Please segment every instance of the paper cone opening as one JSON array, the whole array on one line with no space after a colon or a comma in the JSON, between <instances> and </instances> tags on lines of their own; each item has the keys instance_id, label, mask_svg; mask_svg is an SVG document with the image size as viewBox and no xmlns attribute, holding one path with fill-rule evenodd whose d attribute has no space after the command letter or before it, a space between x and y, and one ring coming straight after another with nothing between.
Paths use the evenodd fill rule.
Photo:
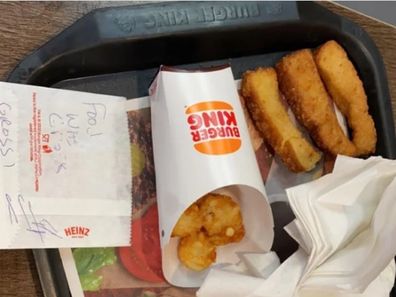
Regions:
<instances>
[{"instance_id":1,"label":"paper cone opening","mask_svg":"<svg viewBox=\"0 0 396 297\"><path fill-rule=\"evenodd\" d=\"M198 272L188 268L179 260L178 253L179 237L170 237L172 230L167 231L168 237L163 240L162 253L162 265L163 273L168 282L174 285L184 287L196 287L201 285L204 279L211 268L221 266L227 264L236 264L240 259L237 253L244 252L268 252L272 246L274 234L273 231L273 223L271 210L266 198L260 191L252 187L244 185L230 185L211 192L228 196L240 206L245 234L244 238L239 242L218 246L216 249L217 254L216 261L205 270ZM176 221L191 204L186 199L186 205L182 210L169 215L176 216ZM192 200L194 202L202 197L197 198Z\"/></svg>"}]
</instances>

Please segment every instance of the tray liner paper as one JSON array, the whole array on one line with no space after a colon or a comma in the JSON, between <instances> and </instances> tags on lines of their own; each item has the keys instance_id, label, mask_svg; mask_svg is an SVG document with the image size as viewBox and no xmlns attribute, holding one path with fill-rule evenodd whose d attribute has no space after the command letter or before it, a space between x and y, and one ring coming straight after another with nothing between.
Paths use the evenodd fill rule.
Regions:
<instances>
[{"instance_id":1,"label":"tray liner paper","mask_svg":"<svg viewBox=\"0 0 396 297\"><path fill-rule=\"evenodd\" d=\"M161 249L159 240L155 240L150 234L154 234L159 237L158 222L158 217L151 216L152 209L157 207L156 183L151 132L151 117L150 102L147 97L128 100L126 104L128 119L128 128L130 136L133 165L132 168L133 172L132 193L133 199L132 222L133 230L139 230L132 238L133 243L129 250L124 258L125 248L67 249L60 250L62 260L73 297L140 297L144 296L189 297L195 296L197 288L184 288L173 286L166 281L162 273ZM270 202L287 199L284 189L319 177L332 169L333 159L328 156L309 174L293 174L285 168L278 158L274 157L272 149L261 138L249 116L242 101L245 118L262 181L265 186ZM95 257L102 260L105 253L111 255L110 260L106 262L102 266L86 265L86 260ZM268 189L272 184L271 195ZM239 81L235 81L236 86L239 87ZM82 251L86 254L81 258ZM88 268L92 268L90 273Z\"/></svg>"}]
</instances>

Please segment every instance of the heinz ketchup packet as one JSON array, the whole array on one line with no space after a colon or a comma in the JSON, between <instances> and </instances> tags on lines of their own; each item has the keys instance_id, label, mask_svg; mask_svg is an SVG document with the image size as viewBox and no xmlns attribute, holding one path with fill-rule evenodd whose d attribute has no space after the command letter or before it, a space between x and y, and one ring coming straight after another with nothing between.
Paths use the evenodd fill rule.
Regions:
<instances>
[{"instance_id":1,"label":"heinz ketchup packet","mask_svg":"<svg viewBox=\"0 0 396 297\"><path fill-rule=\"evenodd\" d=\"M0 82L0 176L1 180L0 217L0 248L38 248L71 247L115 246L130 245L131 198L131 166L130 147L125 102L126 98Z\"/></svg>"},{"instance_id":2,"label":"heinz ketchup packet","mask_svg":"<svg viewBox=\"0 0 396 297\"><path fill-rule=\"evenodd\" d=\"M178 219L189 206L198 199L208 193L215 192L229 195L240 205L246 234L241 242L218 247L216 261L211 267L223 264L233 264L239 261L238 252L262 252L269 251L273 242L273 218L253 149L233 76L229 66L210 71L188 71L162 67L150 89L152 131L157 193L159 212L159 224L164 276L172 284L185 287L195 287L201 285L209 269L199 272L188 269L179 261L177 253L178 238L171 238L172 231Z\"/></svg>"}]
</instances>

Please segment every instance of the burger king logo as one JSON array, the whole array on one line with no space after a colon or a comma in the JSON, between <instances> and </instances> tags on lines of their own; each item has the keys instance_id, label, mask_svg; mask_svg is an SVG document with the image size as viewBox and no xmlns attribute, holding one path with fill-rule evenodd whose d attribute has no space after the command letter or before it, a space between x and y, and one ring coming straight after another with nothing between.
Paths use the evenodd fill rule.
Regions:
<instances>
[{"instance_id":1,"label":"burger king logo","mask_svg":"<svg viewBox=\"0 0 396 297\"><path fill-rule=\"evenodd\" d=\"M235 113L231 104L221 101L208 101L206 102L202 102L189 106L185 111L192 141L195 149L201 153L213 155L219 155L232 153L237 151L241 146L241 142L240 133Z\"/></svg>"}]
</instances>

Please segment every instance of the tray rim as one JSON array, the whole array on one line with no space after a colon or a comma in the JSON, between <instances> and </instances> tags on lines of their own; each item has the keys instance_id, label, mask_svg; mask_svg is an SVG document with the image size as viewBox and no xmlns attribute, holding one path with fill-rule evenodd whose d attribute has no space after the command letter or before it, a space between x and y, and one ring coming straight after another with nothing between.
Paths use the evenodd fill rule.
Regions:
<instances>
[{"instance_id":1,"label":"tray rim","mask_svg":"<svg viewBox=\"0 0 396 297\"><path fill-rule=\"evenodd\" d=\"M95 18L97 15L110 9L116 10L121 8L127 7L133 10L157 8L161 6L172 6L172 2L157 2L153 3L141 3L133 5L129 5L114 7L106 7L95 9L86 14L35 50L22 59L9 74L6 80L10 82L25 83L29 84L29 80L35 72L45 67L53 61L57 57L47 57L48 59L37 67L32 71L25 67L25 62L28 67L30 62L34 61L49 44L67 32L70 32L75 26L83 24L90 18ZM67 296L71 296L67 293L63 292L59 292L59 284L56 284L56 280L50 258L49 251L42 249L37 249L33 251L36 266L44 296L48 297ZM326 8L310 1L310 5L314 5L319 7L335 17L339 18L353 27L354 31L348 33L356 37L356 35L366 37L371 47L370 53L379 61L380 65L377 65L381 73L385 78L385 83L387 90L388 99L390 99L388 83L387 84L386 73L382 58L377 47L369 35L358 25L343 16L337 14L330 11ZM21 69L27 71L26 79L22 79L18 73ZM190 4L190 2L184 1L179 1L178 4ZM57 249L51 252L59 255ZM390 137L395 142L394 133ZM198 3L210 3L212 2L200 1ZM396 146L393 150L396 157ZM63 271L63 266L60 267Z\"/></svg>"}]
</instances>

